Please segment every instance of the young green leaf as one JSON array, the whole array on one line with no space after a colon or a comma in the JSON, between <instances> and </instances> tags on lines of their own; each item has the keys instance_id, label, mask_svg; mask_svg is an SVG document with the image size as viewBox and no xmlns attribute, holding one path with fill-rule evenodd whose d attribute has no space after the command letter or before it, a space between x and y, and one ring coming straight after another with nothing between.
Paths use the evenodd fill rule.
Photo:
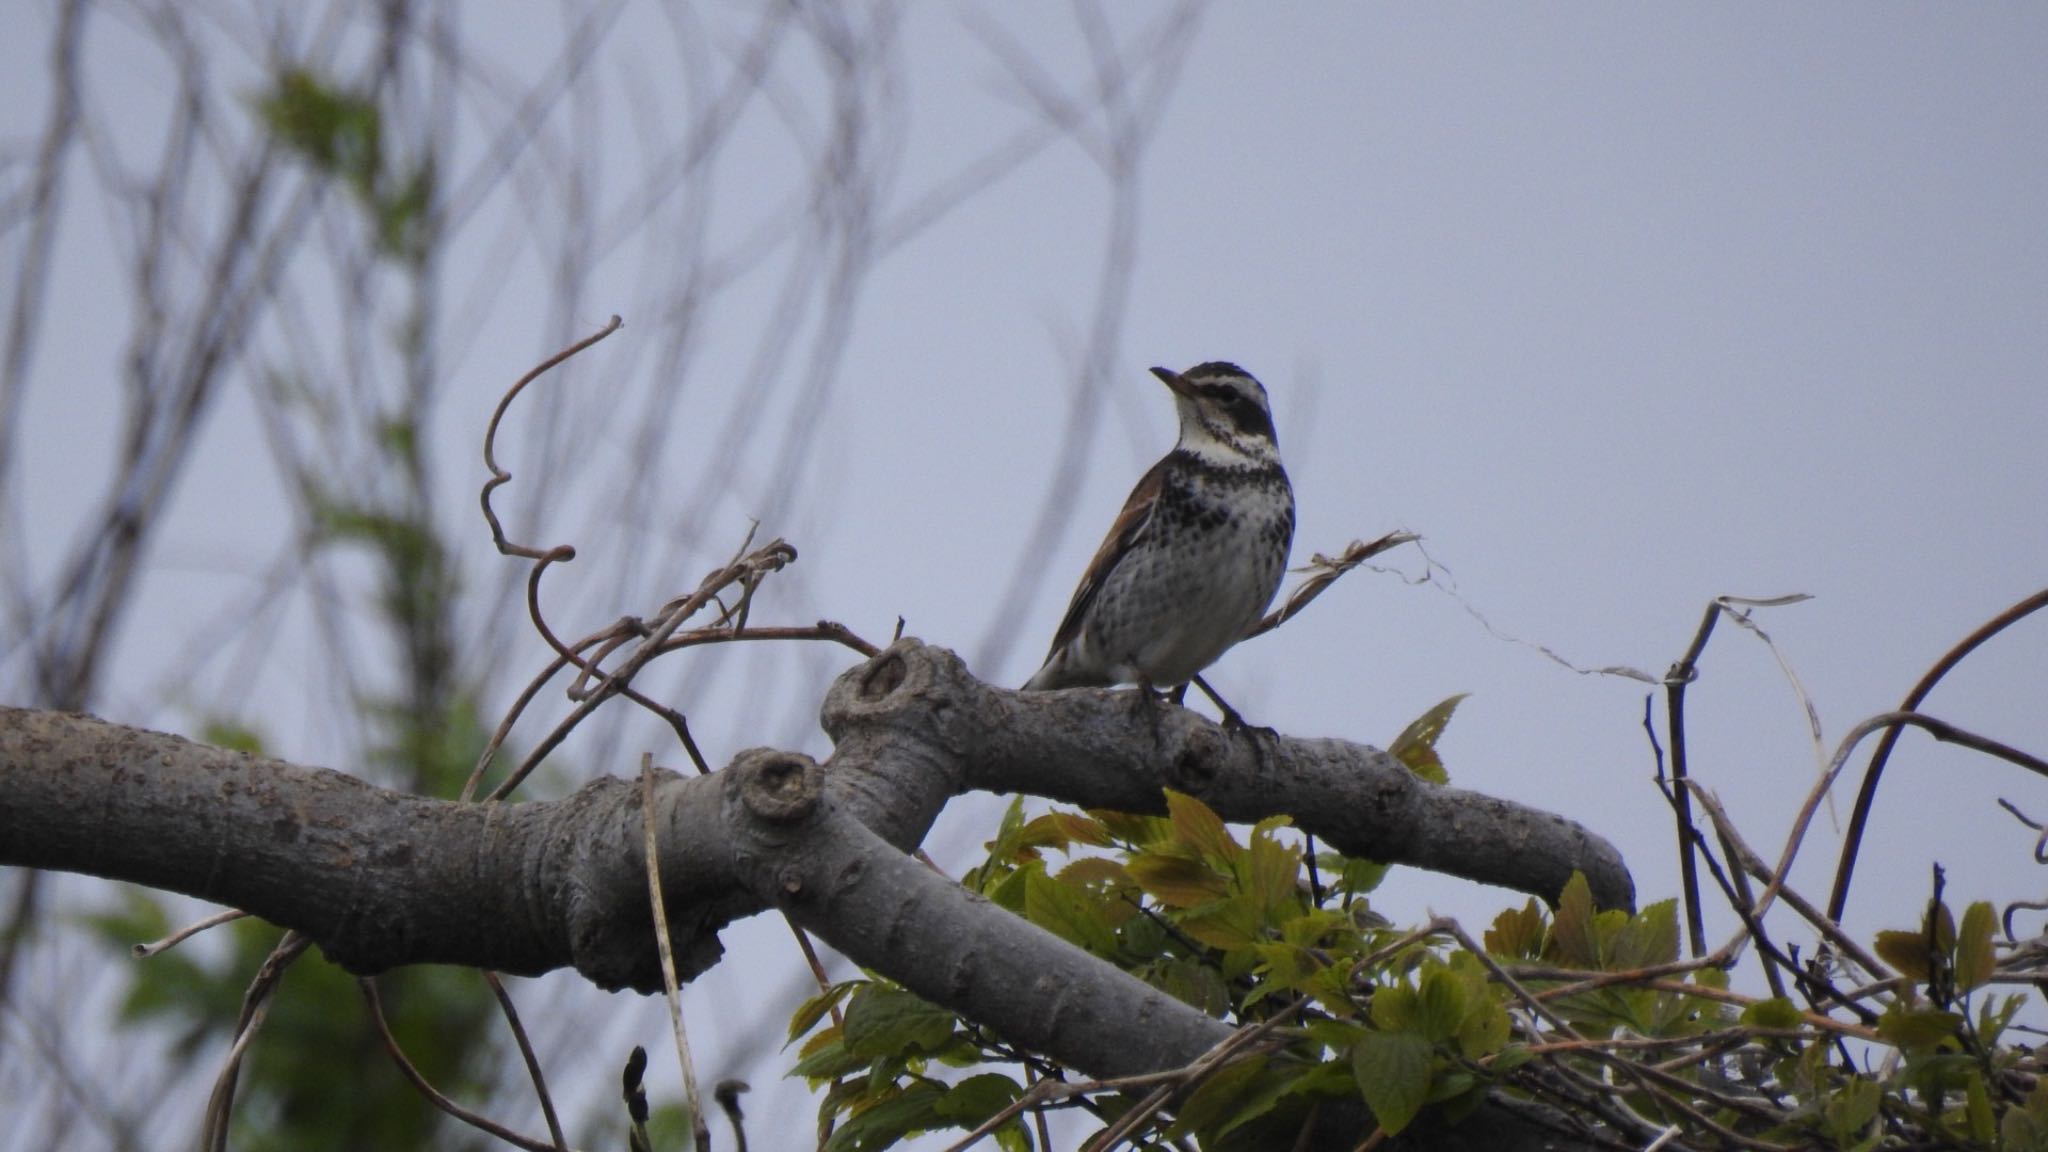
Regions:
<instances>
[{"instance_id":1,"label":"young green leaf","mask_svg":"<svg viewBox=\"0 0 2048 1152\"><path fill-rule=\"evenodd\" d=\"M1905 977L1916 982L1925 982L1930 974L1928 941L1923 931L1885 930L1876 934L1875 949L1879 957Z\"/></svg>"},{"instance_id":2,"label":"young green leaf","mask_svg":"<svg viewBox=\"0 0 2048 1152\"><path fill-rule=\"evenodd\" d=\"M933 1106L933 1114L958 1126L970 1129L980 1124L1018 1099L1024 1089L1008 1076L995 1073L983 1073L968 1077L950 1087Z\"/></svg>"},{"instance_id":3,"label":"young green leaf","mask_svg":"<svg viewBox=\"0 0 2048 1152\"><path fill-rule=\"evenodd\" d=\"M1992 938L1996 918L1991 905L1980 901L1971 904L1966 910L1958 935L1955 969L1957 991L1966 993L1988 983L1993 973L1994 957Z\"/></svg>"},{"instance_id":4,"label":"young green leaf","mask_svg":"<svg viewBox=\"0 0 2048 1152\"><path fill-rule=\"evenodd\" d=\"M1242 846L1232 837L1224 823L1215 812L1197 798L1171 789L1165 789L1165 797L1176 838L1215 866L1226 866L1243 852Z\"/></svg>"},{"instance_id":5,"label":"young green leaf","mask_svg":"<svg viewBox=\"0 0 2048 1152\"><path fill-rule=\"evenodd\" d=\"M1360 1038L1353 1052L1353 1072L1361 1091L1378 1124L1390 1135L1398 1135L1414 1118L1428 1097L1431 1080L1431 1044L1420 1035L1408 1032L1369 1032Z\"/></svg>"},{"instance_id":6,"label":"young green leaf","mask_svg":"<svg viewBox=\"0 0 2048 1152\"><path fill-rule=\"evenodd\" d=\"M855 993L844 1012L844 1036L849 1050L866 1057L937 1052L951 1037L958 1019L951 1013L927 1002L908 991L880 984L866 984Z\"/></svg>"},{"instance_id":7,"label":"young green leaf","mask_svg":"<svg viewBox=\"0 0 2048 1152\"><path fill-rule=\"evenodd\" d=\"M1895 1006L1880 1018L1877 1029L1883 1039L1907 1052L1931 1051L1956 1035L1964 1019L1957 1013L1932 1009L1911 1009Z\"/></svg>"},{"instance_id":8,"label":"young green leaf","mask_svg":"<svg viewBox=\"0 0 2048 1152\"><path fill-rule=\"evenodd\" d=\"M1546 928L1545 915L1532 897L1522 909L1507 909L1500 912L1484 935L1483 945L1490 954L1503 959L1536 959L1542 954Z\"/></svg>"},{"instance_id":9,"label":"young green leaf","mask_svg":"<svg viewBox=\"0 0 2048 1152\"><path fill-rule=\"evenodd\" d=\"M1050 878L1039 868L1025 874L1025 916L1033 923L1098 956L1111 956L1115 950L1115 935L1102 909L1100 898L1084 889Z\"/></svg>"},{"instance_id":10,"label":"young green leaf","mask_svg":"<svg viewBox=\"0 0 2048 1152\"><path fill-rule=\"evenodd\" d=\"M1390 745L1387 752L1420 778L1439 785L1448 783L1448 774L1435 746L1457 707L1469 694L1462 693L1448 698L1433 707L1408 725Z\"/></svg>"},{"instance_id":11,"label":"young green leaf","mask_svg":"<svg viewBox=\"0 0 2048 1152\"><path fill-rule=\"evenodd\" d=\"M1228 892L1225 879L1192 854L1188 848L1178 844L1162 844L1132 855L1126 866L1127 872L1147 893L1170 907L1191 908L1223 897Z\"/></svg>"},{"instance_id":12,"label":"young green leaf","mask_svg":"<svg viewBox=\"0 0 2048 1152\"><path fill-rule=\"evenodd\" d=\"M1776 1029L1790 1029L1799 1027L1803 1020L1802 1011L1786 997L1772 997L1753 1003L1745 1008L1739 1018L1741 1024L1752 1027Z\"/></svg>"},{"instance_id":13,"label":"young green leaf","mask_svg":"<svg viewBox=\"0 0 2048 1152\"><path fill-rule=\"evenodd\" d=\"M1602 960L1598 933L1594 923L1595 910L1588 883L1583 873L1575 870L1561 893L1551 926L1548 953L1554 952L1556 960L1568 966L1583 968L1600 968Z\"/></svg>"},{"instance_id":14,"label":"young green leaf","mask_svg":"<svg viewBox=\"0 0 2048 1152\"><path fill-rule=\"evenodd\" d=\"M1652 904L1630 919L1615 938L1609 965L1618 970L1637 969L1670 962L1677 958L1679 939L1676 921L1676 899L1666 899Z\"/></svg>"},{"instance_id":15,"label":"young green leaf","mask_svg":"<svg viewBox=\"0 0 2048 1152\"><path fill-rule=\"evenodd\" d=\"M851 991L867 981L853 980L834 984L804 1002L792 1016L789 1026L786 1044L808 1032L836 1005Z\"/></svg>"}]
</instances>

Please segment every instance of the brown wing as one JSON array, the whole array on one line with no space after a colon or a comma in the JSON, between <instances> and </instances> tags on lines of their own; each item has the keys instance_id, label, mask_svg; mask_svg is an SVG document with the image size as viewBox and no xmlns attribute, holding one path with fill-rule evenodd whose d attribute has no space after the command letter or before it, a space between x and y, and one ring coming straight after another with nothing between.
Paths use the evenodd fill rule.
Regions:
<instances>
[{"instance_id":1,"label":"brown wing","mask_svg":"<svg viewBox=\"0 0 2048 1152\"><path fill-rule=\"evenodd\" d=\"M1162 458L1139 481L1088 567L1051 644L1048 661L1077 636L1088 608L1119 562L1149 529L1157 499L1163 488L1168 458Z\"/></svg>"}]
</instances>

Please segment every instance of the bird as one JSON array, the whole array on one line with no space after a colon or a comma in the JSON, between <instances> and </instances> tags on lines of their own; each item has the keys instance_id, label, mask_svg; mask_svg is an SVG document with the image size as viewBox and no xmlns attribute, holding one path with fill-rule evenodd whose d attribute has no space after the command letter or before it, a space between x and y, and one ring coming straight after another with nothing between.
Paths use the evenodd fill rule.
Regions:
<instances>
[{"instance_id":1,"label":"bird","mask_svg":"<svg viewBox=\"0 0 2048 1152\"><path fill-rule=\"evenodd\" d=\"M1079 583L1042 666L1023 686L1028 691L1137 684L1147 692L1177 687L1176 702L1189 681L1198 682L1224 712L1226 723L1243 721L1198 676L1258 623L1284 576L1296 519L1292 488L1281 461L1266 391L1252 374L1228 361L1208 361L1180 373L1154 366L1150 371L1173 392L1179 421L1178 443L1139 480Z\"/></svg>"}]
</instances>

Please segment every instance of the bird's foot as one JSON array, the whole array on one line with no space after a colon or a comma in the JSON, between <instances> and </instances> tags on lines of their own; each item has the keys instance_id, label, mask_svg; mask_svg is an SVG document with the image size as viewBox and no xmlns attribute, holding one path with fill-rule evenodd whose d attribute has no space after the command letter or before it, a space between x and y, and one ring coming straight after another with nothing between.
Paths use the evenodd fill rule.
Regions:
<instances>
[{"instance_id":1,"label":"bird's foot","mask_svg":"<svg viewBox=\"0 0 2048 1152\"><path fill-rule=\"evenodd\" d=\"M1227 730L1242 730L1254 735L1278 740L1278 734L1274 728L1267 726L1255 726L1246 722L1241 714L1220 697L1199 675L1192 680L1221 712L1222 726Z\"/></svg>"}]
</instances>

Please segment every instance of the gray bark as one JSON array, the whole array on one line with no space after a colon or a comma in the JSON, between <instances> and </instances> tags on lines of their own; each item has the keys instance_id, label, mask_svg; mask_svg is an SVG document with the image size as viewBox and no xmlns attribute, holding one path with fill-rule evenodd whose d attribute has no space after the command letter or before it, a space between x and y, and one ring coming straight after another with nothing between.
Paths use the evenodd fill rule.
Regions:
<instances>
[{"instance_id":1,"label":"gray bark","mask_svg":"<svg viewBox=\"0 0 2048 1152\"><path fill-rule=\"evenodd\" d=\"M1022 694L979 683L952 653L907 639L837 680L821 716L836 750L823 767L794 754L752 749L709 778L662 774L654 791L662 876L679 968L687 979L719 959L718 930L735 919L775 906L855 960L1031 1049L1098 1077L1181 1066L1227 1036L1228 1027L988 903L907 856L949 798L965 790L1019 791L1093 807L1160 811L1162 784L1193 793L1236 822L1284 812L1343 852L1433 869L1552 898L1574 868L1586 872L1603 906L1630 905L1633 891L1622 860L1606 842L1564 819L1419 780L1379 750L1335 740L1300 740L1222 729L1191 713L1130 694L1088 690ZM661 987L644 871L641 787L605 777L556 802L460 804L389 792L340 773L268 760L68 714L0 708L0 864L76 871L172 890L245 910L312 937L337 964L363 974L411 963L450 963L528 975L570 965L605 989ZM1552 1138L1523 1118L1494 1108L1475 1118L1495 1148Z\"/></svg>"}]
</instances>

